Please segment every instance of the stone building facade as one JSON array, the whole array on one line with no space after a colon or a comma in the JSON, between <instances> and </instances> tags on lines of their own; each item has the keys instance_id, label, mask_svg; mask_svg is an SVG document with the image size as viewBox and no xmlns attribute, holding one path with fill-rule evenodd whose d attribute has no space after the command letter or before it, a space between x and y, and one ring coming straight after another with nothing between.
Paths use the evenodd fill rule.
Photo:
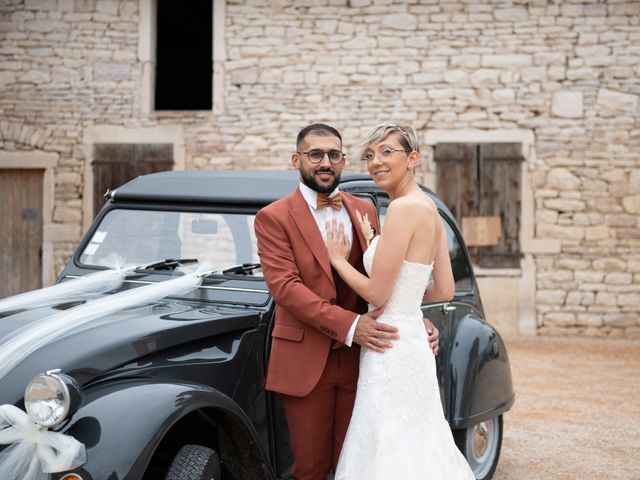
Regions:
<instances>
[{"instance_id":1,"label":"stone building facade","mask_svg":"<svg viewBox=\"0 0 640 480\"><path fill-rule=\"evenodd\" d=\"M518 142L522 147L520 268L478 270L478 276L488 315L504 332L640 337L640 2L605 0L518 1L452 0L213 0L213 103L211 111L154 111L156 0L2 0L0 7L0 175L9 170L34 169L42 171L42 283L51 284L93 217L92 161L95 143L171 143L175 169L286 168L298 129L316 120L331 123L343 131L347 153L372 126L390 120L414 125L423 144L423 162L417 173L421 181L436 188L435 145L444 142ZM362 170L356 159L347 169Z\"/></svg>"}]
</instances>

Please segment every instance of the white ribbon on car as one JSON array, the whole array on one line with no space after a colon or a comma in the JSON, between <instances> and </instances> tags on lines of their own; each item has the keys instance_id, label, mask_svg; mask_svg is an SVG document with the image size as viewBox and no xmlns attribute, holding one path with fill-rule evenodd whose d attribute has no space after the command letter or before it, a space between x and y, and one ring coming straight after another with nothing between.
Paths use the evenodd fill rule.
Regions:
<instances>
[{"instance_id":1,"label":"white ribbon on car","mask_svg":"<svg viewBox=\"0 0 640 480\"><path fill-rule=\"evenodd\" d=\"M197 270L177 278L124 291L92 300L67 310L31 323L2 338L0 346L0 380L23 360L36 350L70 332L86 325L95 320L124 309L145 304L156 301L167 296L184 294L198 287L203 281L202 273L209 265L201 265Z\"/></svg>"},{"instance_id":2,"label":"white ribbon on car","mask_svg":"<svg viewBox=\"0 0 640 480\"><path fill-rule=\"evenodd\" d=\"M93 300L29 324L0 339L0 380L34 351L72 331L96 321L110 322L103 317L121 310L150 303L168 296L186 294L199 286L206 274L210 273L210 264L201 264L198 269L173 279L127 290ZM47 480L49 473L69 470L81 465L86 461L85 446L70 436L50 431L34 423L25 412L12 405L0 405L0 444L12 444L0 453L0 480Z\"/></svg>"},{"instance_id":3,"label":"white ribbon on car","mask_svg":"<svg viewBox=\"0 0 640 480\"><path fill-rule=\"evenodd\" d=\"M25 412L12 405L1 405L0 410L0 444L12 444L0 453L0 479L5 480L47 480L50 473L71 470L85 463L86 459L85 445L68 435L49 431L45 428L39 426L32 421Z\"/></svg>"},{"instance_id":4,"label":"white ribbon on car","mask_svg":"<svg viewBox=\"0 0 640 480\"><path fill-rule=\"evenodd\" d=\"M31 308L56 303L60 303L68 299L72 299L80 295L95 293L101 293L109 291L119 287L125 278L129 270L119 269L96 272L85 276L48 287L16 295L0 300L0 312L16 310L24 308Z\"/></svg>"}]
</instances>

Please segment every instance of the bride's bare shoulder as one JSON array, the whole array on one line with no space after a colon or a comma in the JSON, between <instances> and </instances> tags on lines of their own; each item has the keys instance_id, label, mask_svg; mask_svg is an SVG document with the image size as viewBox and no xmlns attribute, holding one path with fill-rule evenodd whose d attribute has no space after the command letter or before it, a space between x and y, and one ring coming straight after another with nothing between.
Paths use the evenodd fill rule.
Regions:
<instances>
[{"instance_id":1,"label":"bride's bare shoulder","mask_svg":"<svg viewBox=\"0 0 640 480\"><path fill-rule=\"evenodd\" d=\"M387 215L391 214L417 216L431 216L437 213L437 207L432 199L427 194L418 194L414 195L407 195L394 199L389 205Z\"/></svg>"}]
</instances>

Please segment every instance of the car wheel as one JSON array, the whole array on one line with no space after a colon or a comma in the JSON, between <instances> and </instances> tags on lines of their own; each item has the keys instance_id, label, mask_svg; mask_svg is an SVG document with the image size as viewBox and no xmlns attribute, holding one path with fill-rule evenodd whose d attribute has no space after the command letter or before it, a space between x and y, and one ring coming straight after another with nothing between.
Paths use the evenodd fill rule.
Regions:
<instances>
[{"instance_id":1,"label":"car wheel","mask_svg":"<svg viewBox=\"0 0 640 480\"><path fill-rule=\"evenodd\" d=\"M167 474L164 480L220 480L221 476L220 471L220 463L218 455L214 450L200 445L184 445L178 452L174 458Z\"/></svg>"},{"instance_id":2,"label":"car wheel","mask_svg":"<svg viewBox=\"0 0 640 480\"><path fill-rule=\"evenodd\" d=\"M503 429L503 420L501 415L470 426L465 429L458 430L454 432L454 437L459 448L467 460L477 480L490 480L493 476L498 463L501 448Z\"/></svg>"}]
</instances>

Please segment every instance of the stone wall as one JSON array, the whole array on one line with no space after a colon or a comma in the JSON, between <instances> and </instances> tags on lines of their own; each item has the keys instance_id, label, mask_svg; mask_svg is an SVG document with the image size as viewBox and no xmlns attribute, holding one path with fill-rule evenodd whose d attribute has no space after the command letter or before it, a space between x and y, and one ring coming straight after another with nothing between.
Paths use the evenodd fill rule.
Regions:
<instances>
[{"instance_id":1,"label":"stone wall","mask_svg":"<svg viewBox=\"0 0 640 480\"><path fill-rule=\"evenodd\" d=\"M286 167L298 128L316 120L332 123L344 133L347 151L375 124L390 120L409 123L424 137L432 130L530 131L535 139L525 163L533 200L533 240L552 241L556 248L530 251L535 269L534 301L540 333L640 336L640 104L640 2L568 1L502 2L439 0L393 2L388 0L226 1L225 9L224 58L217 60L224 80L214 94L223 99L221 112L153 112L147 116L141 106L142 63L139 58L142 0L5 0L0 7L0 146L3 151L34 150L57 153L53 222L59 226L53 238L56 269L60 269L80 235L83 212L82 191L85 158L84 131L96 125L116 125L134 128L179 124L184 131L185 165L187 169ZM426 148L419 178L429 184L434 168L430 148ZM362 169L354 159L349 169Z\"/></svg>"}]
</instances>

